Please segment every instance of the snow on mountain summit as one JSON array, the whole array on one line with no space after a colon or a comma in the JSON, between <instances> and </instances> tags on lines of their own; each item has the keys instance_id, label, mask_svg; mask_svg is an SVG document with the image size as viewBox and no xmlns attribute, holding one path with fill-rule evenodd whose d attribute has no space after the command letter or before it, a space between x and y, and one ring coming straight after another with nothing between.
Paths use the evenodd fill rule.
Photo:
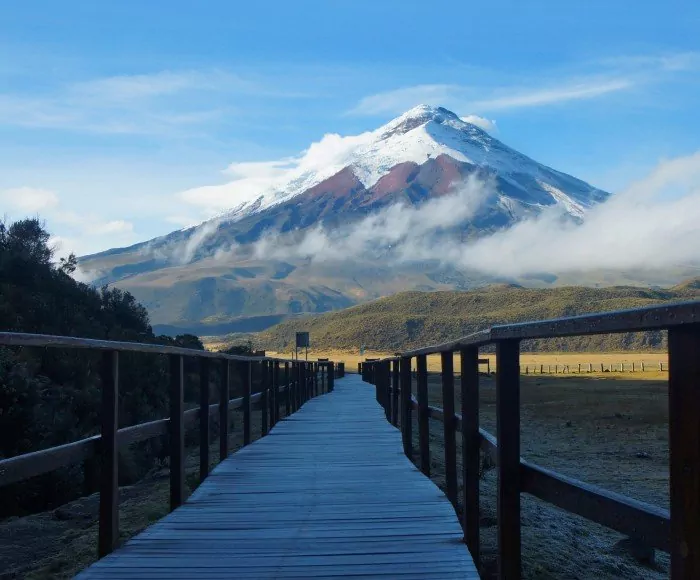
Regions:
<instances>
[{"instance_id":1,"label":"snow on mountain summit","mask_svg":"<svg viewBox=\"0 0 700 580\"><path fill-rule=\"evenodd\" d=\"M313 144L298 158L290 161L289 169L270 182L253 191L252 195L224 214L226 218L236 220L294 198L345 169L349 169L366 188L370 188L399 164L410 162L420 165L430 158L446 155L456 160L491 170L496 173L517 190L526 191L531 183L551 196L551 202L562 206L570 213L579 217L594 203L608 195L579 180L546 167L510 148L475 125L465 121L453 112L441 107L418 105L375 130L353 136L326 135L321 141Z\"/></svg>"}]
</instances>

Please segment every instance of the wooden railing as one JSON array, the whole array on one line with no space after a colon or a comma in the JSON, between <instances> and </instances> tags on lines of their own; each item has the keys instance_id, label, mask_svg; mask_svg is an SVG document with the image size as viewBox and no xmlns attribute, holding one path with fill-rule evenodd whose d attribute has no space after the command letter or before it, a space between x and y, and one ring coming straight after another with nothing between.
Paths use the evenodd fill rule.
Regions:
<instances>
[{"instance_id":1,"label":"wooden railing","mask_svg":"<svg viewBox=\"0 0 700 580\"><path fill-rule=\"evenodd\" d=\"M185 501L185 430L199 424L200 482L209 473L210 417L219 415L220 461L227 457L230 413L239 408L243 413L243 445L251 443L251 411L260 409L261 413L261 430L263 437L280 418L280 405L284 406L287 415L296 411L310 398L333 390L335 378L344 376L344 364L330 361L312 362L261 357L238 356L169 346L42 335L0 332L0 345L19 347L85 349L102 352L101 371L101 434L70 443L6 459L0 461L0 487L25 480L76 463L88 463L100 456L98 557L102 557L115 549L119 536L118 487L118 453L120 448L169 434L170 506L172 511ZM169 356L170 414L167 418L118 429L119 357L120 352L135 352ZM186 410L183 397L185 383L184 358L198 359L200 363L199 391L200 395L199 407ZM219 403L210 404L210 372L212 363L220 365ZM232 371L240 375L243 397L230 399ZM253 374L260 377L260 392L252 392Z\"/></svg>"},{"instance_id":2,"label":"wooden railing","mask_svg":"<svg viewBox=\"0 0 700 580\"><path fill-rule=\"evenodd\" d=\"M518 580L521 576L520 493L526 493L638 540L647 546L671 553L671 578L693 580L700 578L700 301L670 305L500 326L447 343L406 352L397 357L364 362L359 368L364 380L377 386L377 399L385 408L388 420L401 427L405 454L412 459L412 410L418 411L419 466L426 475L430 474L429 418L441 421L444 426L444 439L446 494L454 505L458 505L456 434L461 434L462 450L463 512L461 516L467 545L477 564L479 560L479 477L480 449L490 455L496 463L498 480L497 499L499 579ZM611 333L621 333L668 329L669 390L670 511L576 480L534 464L520 457L520 340ZM496 437L479 427L479 348L496 344ZM440 354L443 409L429 406L427 360L429 354ZM453 355L459 351L461 362L461 415L455 412ZM411 365L414 357L416 361L417 388L415 398L412 394Z\"/></svg>"}]
</instances>

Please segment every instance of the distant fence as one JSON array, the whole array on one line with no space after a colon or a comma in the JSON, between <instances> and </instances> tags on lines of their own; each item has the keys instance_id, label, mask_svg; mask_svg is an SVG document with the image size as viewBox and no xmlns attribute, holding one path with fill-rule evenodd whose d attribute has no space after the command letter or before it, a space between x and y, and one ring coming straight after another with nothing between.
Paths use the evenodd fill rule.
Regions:
<instances>
[{"instance_id":1,"label":"distant fence","mask_svg":"<svg viewBox=\"0 0 700 580\"><path fill-rule=\"evenodd\" d=\"M518 580L521 576L521 546L520 493L528 493L565 510L603 525L671 555L671 575L672 579L697 580L700 574L700 301L671 305L500 326L447 343L406 352L397 357L364 362L358 367L365 380L376 385L377 399L384 407L389 421L401 428L405 454L412 459L412 411L418 411L419 467L428 476L430 472L429 418L443 422L446 494L456 507L458 502L456 434L462 434L462 519L467 545L478 566L480 549L479 526L479 488L480 450L489 455L496 464L498 481L497 499L499 579ZM668 329L670 488L671 512L576 480L534 464L520 457L520 340ZM479 348L496 344L496 437L479 427ZM428 406L428 354L440 354L443 408ZM454 352L460 352L460 372L461 415L455 412ZM416 359L417 387L416 398L412 393L412 358Z\"/></svg>"},{"instance_id":2,"label":"distant fence","mask_svg":"<svg viewBox=\"0 0 700 580\"><path fill-rule=\"evenodd\" d=\"M169 434L170 448L170 509L175 509L185 501L185 430L199 424L200 482L209 474L210 417L218 414L220 421L219 461L227 457L230 413L239 408L243 413L243 445L251 443L251 411L261 410L261 431L263 436L280 420L280 406L284 406L287 415L296 411L309 399L321 393L333 391L335 378L344 377L344 364L328 361L316 362L233 355L170 346L43 335L0 332L0 345L15 347L83 349L102 352L101 375L101 433L78 441L6 459L0 461L0 487L25 480L72 464L85 463L88 471L96 457L100 457L98 557L103 557L113 551L119 538L118 489L118 454L121 447ZM170 417L118 429L119 357L120 352L135 352L169 356L170 365ZM200 403L198 408L186 410L183 399L185 382L184 358L200 359ZM212 363L220 365L219 403L210 404L210 371ZM233 372L238 373L243 387L243 397L230 399L230 383ZM253 376L258 376L261 387L259 392L252 392Z\"/></svg>"}]
</instances>

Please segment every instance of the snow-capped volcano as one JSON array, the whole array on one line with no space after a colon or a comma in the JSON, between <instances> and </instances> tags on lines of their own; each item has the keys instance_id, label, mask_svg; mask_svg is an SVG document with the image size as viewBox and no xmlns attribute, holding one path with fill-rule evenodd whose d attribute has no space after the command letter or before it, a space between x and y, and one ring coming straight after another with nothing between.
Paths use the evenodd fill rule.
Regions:
<instances>
[{"instance_id":1,"label":"snow-capped volcano","mask_svg":"<svg viewBox=\"0 0 700 580\"><path fill-rule=\"evenodd\" d=\"M339 138L337 147L333 147L331 152L321 155L308 155L289 162L289 169L273 183L223 213L221 217L239 219L292 199L344 170L350 171L364 188L370 189L397 166L406 163L422 165L429 159L445 155L457 161L492 171L514 187L522 191L521 201L536 205L562 204L573 216L581 217L591 204L604 200L608 194L572 177L553 170L508 147L482 129L464 120L446 108L419 105L375 130L351 137ZM533 184L546 194L534 198L530 195Z\"/></svg>"},{"instance_id":2,"label":"snow-capped volcano","mask_svg":"<svg viewBox=\"0 0 700 580\"><path fill-rule=\"evenodd\" d=\"M500 280L476 271L464 271L450 263L418 255L431 235L461 243L503 230L552 208L577 221L584 219L587 209L609 197L607 193L573 177L547 167L514 150L480 128L444 108L419 105L377 129L354 136L327 135L298 156L277 162L233 165L229 171L234 181L216 188L217 199L225 199L229 209L201 224L132 246L81 258L79 267L97 283L112 283L129 290L149 309L153 322L192 329L217 323L206 332L259 329L291 313L324 311L344 307L401 290L465 288ZM318 257L317 249L328 250L330 240L331 254L344 260L342 265ZM207 195L206 187L190 191L191 196ZM473 182L480 184L467 197L461 197ZM548 275L540 279L550 283L557 278Z\"/></svg>"}]
</instances>

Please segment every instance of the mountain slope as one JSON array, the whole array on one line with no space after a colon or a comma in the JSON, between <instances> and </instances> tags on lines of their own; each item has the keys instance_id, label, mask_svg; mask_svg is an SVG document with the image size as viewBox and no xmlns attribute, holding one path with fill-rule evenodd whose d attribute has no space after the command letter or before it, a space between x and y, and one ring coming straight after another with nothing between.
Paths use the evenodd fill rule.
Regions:
<instances>
[{"instance_id":1,"label":"mountain slope","mask_svg":"<svg viewBox=\"0 0 700 580\"><path fill-rule=\"evenodd\" d=\"M204 324L237 323L252 318L331 310L405 289L432 290L472 287L486 283L512 281L474 272L457 271L441 263L429 262L379 264L395 248L393 241L374 245L363 254L334 264L314 259L314 251L301 255L292 251L318 229L342 237L355 225L396 207L426 208L436 200L456 195L471 178L489 186L480 187L473 208L457 220L448 215L438 216L434 231L464 240L509 227L548 208L558 208L569 220L582 220L588 208L607 199L608 194L577 179L540 164L510 148L487 133L443 108L418 106L376 130L343 140L330 154L309 155L271 184L246 199L232 199L232 209L203 224L129 247L80 258L80 268L98 284L114 284L132 292L150 310L153 322L190 328ZM535 284L551 284L552 277L535 273ZM278 255L280 246L291 249Z\"/></svg>"},{"instance_id":2,"label":"mountain slope","mask_svg":"<svg viewBox=\"0 0 700 580\"><path fill-rule=\"evenodd\" d=\"M700 298L700 289L696 279L666 290L619 286L600 289L574 286L554 289L531 289L510 285L496 285L465 292L406 292L336 312L287 320L258 336L261 345L274 350L284 350L292 344L296 330L309 331L312 344L325 348L357 349L364 344L369 350L398 351L445 342L499 324L647 306L658 303L696 299ZM593 349L614 350L664 347L665 335L661 332L642 333L568 338L525 342L524 350L584 350Z\"/></svg>"}]
</instances>

